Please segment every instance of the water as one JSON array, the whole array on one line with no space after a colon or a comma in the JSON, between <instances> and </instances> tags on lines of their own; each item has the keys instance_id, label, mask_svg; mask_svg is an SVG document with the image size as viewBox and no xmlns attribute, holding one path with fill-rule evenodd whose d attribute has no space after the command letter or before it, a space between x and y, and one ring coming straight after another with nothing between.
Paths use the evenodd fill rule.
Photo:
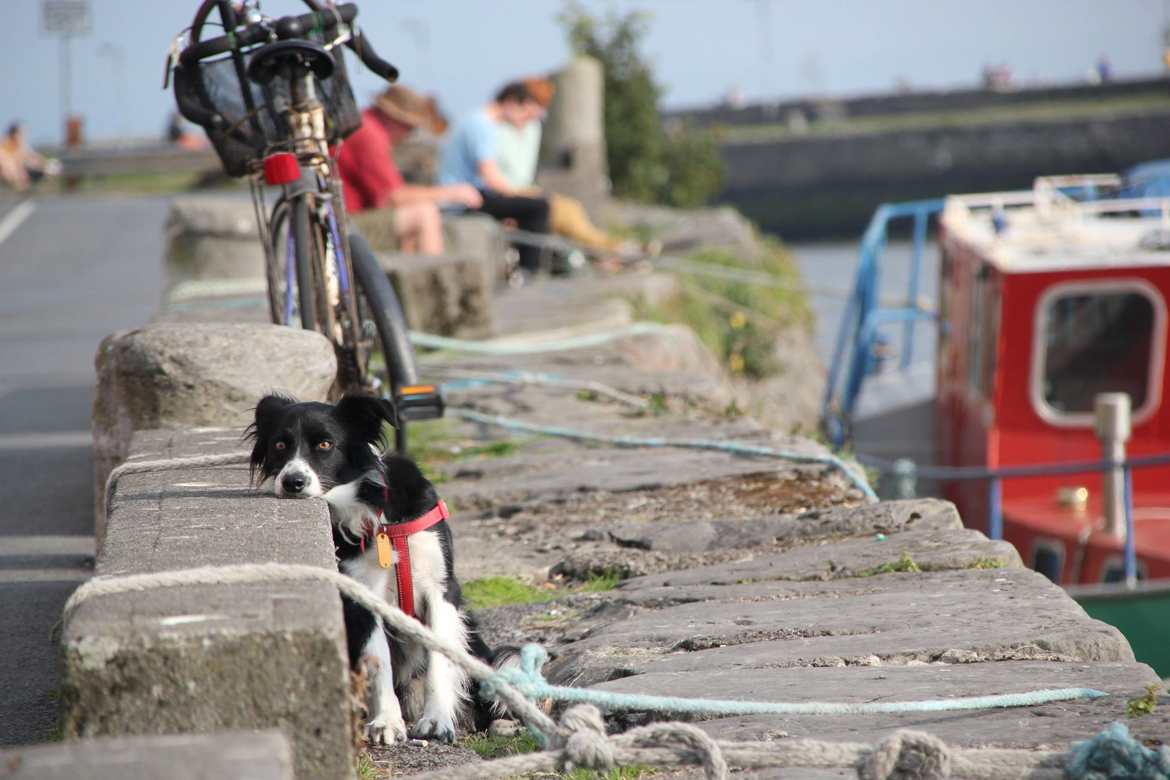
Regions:
<instances>
[{"instance_id":1,"label":"water","mask_svg":"<svg viewBox=\"0 0 1170 780\"><path fill-rule=\"evenodd\" d=\"M889 458L909 457L921 463L933 462L933 433L931 409L934 395L933 370L936 335L934 326L919 323L909 344L911 368L907 374L897 370L905 348L902 324L887 326L882 332L890 339L893 355L883 372L867 380L860 399L854 426L854 446L858 452ZM809 242L789 245L808 287L816 319L815 334L816 348L827 369L830 365L847 298L852 288L859 255L859 244L855 242ZM913 246L910 241L890 241L885 251L880 282L880 293L883 304L889 306L905 305ZM923 259L918 299L921 306L934 310L937 306L938 272L937 247L928 245Z\"/></svg>"}]
</instances>

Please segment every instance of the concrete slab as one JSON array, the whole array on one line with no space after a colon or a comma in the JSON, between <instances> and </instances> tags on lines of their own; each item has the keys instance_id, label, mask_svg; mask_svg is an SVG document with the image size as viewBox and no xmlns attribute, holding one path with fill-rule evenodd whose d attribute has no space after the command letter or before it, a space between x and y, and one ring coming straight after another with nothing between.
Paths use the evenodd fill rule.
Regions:
<instances>
[{"instance_id":1,"label":"concrete slab","mask_svg":"<svg viewBox=\"0 0 1170 780\"><path fill-rule=\"evenodd\" d=\"M1158 681L1154 671L1142 664L1002 662L966 664L932 664L915 667L861 667L769 670L768 674L745 675L742 671L670 672L637 676L598 685L603 690L669 696L717 698L763 702L906 702L1066 688L1094 688L1111 694L1107 698L998 709L892 715L806 716L761 716L705 719L701 727L719 739L775 739L787 736L838 741L877 741L898 729L924 730L953 744L968 747L996 747L1061 748L1075 740L1086 739L1116 719L1123 718L1128 698L1142 694L1144 685ZM1128 726L1139 724L1152 737L1170 721L1165 716L1147 724L1147 719L1127 719Z\"/></svg>"},{"instance_id":2,"label":"concrete slab","mask_svg":"<svg viewBox=\"0 0 1170 780\"><path fill-rule=\"evenodd\" d=\"M63 630L64 679L62 696L66 734L80 736L208 732L225 729L280 727L293 737L298 777L343 778L352 772L348 667L338 594L328 585L291 582L277 585L168 588L95 598L80 605L69 617ZM98 575L138 574L200 566L272 562L335 567L327 506L319 501L282 501L249 487L247 466L161 472L124 477L113 496L106 540L97 560ZM239 449L239 431L222 429L188 433L158 431L138 433L131 445L132 458L181 457Z\"/></svg>"},{"instance_id":3,"label":"concrete slab","mask_svg":"<svg viewBox=\"0 0 1170 780\"><path fill-rule=\"evenodd\" d=\"M292 752L287 738L278 730L225 732L216 734L105 738L17 748L0 752L0 777L10 780L152 780L165 776L169 780L220 780L225 777L243 780L294 780Z\"/></svg>"},{"instance_id":4,"label":"concrete slab","mask_svg":"<svg viewBox=\"0 0 1170 780\"><path fill-rule=\"evenodd\" d=\"M699 601L643 611L592 631L588 637L558 649L559 658L548 666L549 679L587 684L642 674L692 672L699 678L718 670L754 670L763 677L780 668L867 665L902 665L937 661L960 664L1000 660L1134 662L1131 649L1115 628L1088 618L1076 603L1041 576L1025 569L927 574L889 574L872 577L874 590L860 593L842 592L792 598L791 592L772 599L762 585L743 586L739 600Z\"/></svg>"}]
</instances>

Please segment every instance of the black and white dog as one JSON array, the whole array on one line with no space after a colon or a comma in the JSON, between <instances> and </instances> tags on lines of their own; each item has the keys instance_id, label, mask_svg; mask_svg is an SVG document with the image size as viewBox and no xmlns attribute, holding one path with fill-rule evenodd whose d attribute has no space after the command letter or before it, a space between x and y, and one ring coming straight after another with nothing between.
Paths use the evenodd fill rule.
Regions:
<instances>
[{"instance_id":1,"label":"black and white dog","mask_svg":"<svg viewBox=\"0 0 1170 780\"><path fill-rule=\"evenodd\" d=\"M392 454L379 455L385 424L396 425L395 409L388 400L347 395L335 405L311 402L300 403L281 395L269 395L260 400L247 435L253 439L251 466L262 482L270 479L276 496L286 498L323 497L331 509L332 527L340 571L360 581L447 639L490 662L491 653L461 610L461 588L454 575L453 544L445 510L433 486L411 460ZM467 674L441 654L428 651L384 628L380 619L343 596L343 605L351 669L364 665L373 671L369 682L367 739L374 744L388 744L407 739L406 717L413 722L411 737L452 742L469 699ZM400 535L422 525L426 529ZM403 570L409 571L406 582L401 580ZM421 708L417 689L422 684Z\"/></svg>"}]
</instances>

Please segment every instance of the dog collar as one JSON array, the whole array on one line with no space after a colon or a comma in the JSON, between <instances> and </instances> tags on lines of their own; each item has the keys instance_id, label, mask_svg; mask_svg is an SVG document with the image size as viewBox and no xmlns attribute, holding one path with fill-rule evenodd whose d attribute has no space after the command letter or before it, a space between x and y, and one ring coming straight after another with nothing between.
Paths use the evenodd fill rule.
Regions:
<instances>
[{"instance_id":1,"label":"dog collar","mask_svg":"<svg viewBox=\"0 0 1170 780\"><path fill-rule=\"evenodd\" d=\"M397 554L398 561L395 570L397 584L398 606L408 616L414 616L414 603L412 573L408 541L411 535L428 529L449 517L449 511L441 499L436 506L422 516L408 522L395 524L383 523L376 527L374 537L379 566L384 569L389 568L393 563L392 548Z\"/></svg>"}]
</instances>

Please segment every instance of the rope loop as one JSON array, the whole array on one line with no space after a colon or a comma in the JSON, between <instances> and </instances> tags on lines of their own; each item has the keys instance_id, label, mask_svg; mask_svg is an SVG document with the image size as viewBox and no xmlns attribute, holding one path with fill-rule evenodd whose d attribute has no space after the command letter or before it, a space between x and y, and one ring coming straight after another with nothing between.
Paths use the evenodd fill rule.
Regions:
<instances>
[{"instance_id":1,"label":"rope loop","mask_svg":"<svg viewBox=\"0 0 1170 780\"><path fill-rule=\"evenodd\" d=\"M626 733L639 747L656 748L672 742L677 743L698 758L704 770L707 780L728 780L729 768L720 745L704 731L696 726L681 722L663 722L635 729Z\"/></svg>"},{"instance_id":2,"label":"rope loop","mask_svg":"<svg viewBox=\"0 0 1170 780\"><path fill-rule=\"evenodd\" d=\"M861 780L944 780L951 775L952 755L943 741L927 733L909 730L899 730L881 741L876 747L862 762L858 768L858 774Z\"/></svg>"},{"instance_id":3,"label":"rope loop","mask_svg":"<svg viewBox=\"0 0 1170 780\"><path fill-rule=\"evenodd\" d=\"M613 746L607 738L604 719L598 709L592 705L583 704L571 707L563 715L560 722L563 731L568 732L563 745L560 764L563 772L578 768L606 771L616 766Z\"/></svg>"}]
</instances>

